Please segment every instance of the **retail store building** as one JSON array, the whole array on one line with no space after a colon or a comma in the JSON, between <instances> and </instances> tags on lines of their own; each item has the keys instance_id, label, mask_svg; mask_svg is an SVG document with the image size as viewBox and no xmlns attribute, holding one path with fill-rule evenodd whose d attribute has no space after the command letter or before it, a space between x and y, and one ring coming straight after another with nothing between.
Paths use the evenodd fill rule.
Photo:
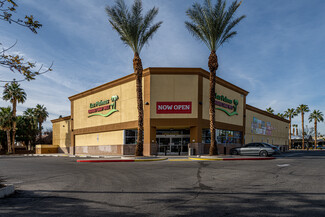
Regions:
<instances>
[{"instance_id":1,"label":"retail store building","mask_svg":"<svg viewBox=\"0 0 325 217\"><path fill-rule=\"evenodd\" d=\"M199 68L148 68L143 71L144 130L144 155L187 154L189 147L194 149L196 154L208 153L210 143L209 122L209 72ZM71 107L71 116L52 120L53 126L53 145L58 145L60 152L75 154L113 155L127 155L134 154L137 134L137 118L138 120L135 74L129 75L70 97ZM229 152L231 148L252 142L265 142L280 146L288 146L289 121L246 104L247 91L217 77L216 82L216 117L217 137L219 153Z\"/></svg>"}]
</instances>

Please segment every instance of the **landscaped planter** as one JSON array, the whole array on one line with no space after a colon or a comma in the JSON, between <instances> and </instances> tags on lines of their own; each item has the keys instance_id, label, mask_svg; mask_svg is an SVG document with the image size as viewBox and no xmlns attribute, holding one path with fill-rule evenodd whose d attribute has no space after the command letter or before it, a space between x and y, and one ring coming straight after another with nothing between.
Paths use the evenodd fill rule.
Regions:
<instances>
[{"instance_id":1,"label":"landscaped planter","mask_svg":"<svg viewBox=\"0 0 325 217\"><path fill-rule=\"evenodd\" d=\"M36 154L43 154L58 153L58 147L60 146L54 145L36 145L35 151L36 149Z\"/></svg>"}]
</instances>

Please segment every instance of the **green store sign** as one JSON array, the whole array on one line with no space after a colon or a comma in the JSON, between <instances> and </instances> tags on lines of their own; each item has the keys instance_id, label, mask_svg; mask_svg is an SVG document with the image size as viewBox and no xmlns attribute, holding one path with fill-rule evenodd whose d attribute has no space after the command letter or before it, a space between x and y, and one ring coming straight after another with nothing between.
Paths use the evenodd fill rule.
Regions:
<instances>
[{"instance_id":1,"label":"green store sign","mask_svg":"<svg viewBox=\"0 0 325 217\"><path fill-rule=\"evenodd\" d=\"M91 114L87 117L98 116L107 117L114 113L118 111L116 108L116 101L120 98L116 95L111 97L111 101L112 103L109 104L109 102L110 100L104 100L98 101L95 103L90 103L90 108L88 111L89 114ZM108 110L109 111L105 114L99 113L96 112L106 111L104 110Z\"/></svg>"},{"instance_id":2,"label":"green store sign","mask_svg":"<svg viewBox=\"0 0 325 217\"><path fill-rule=\"evenodd\" d=\"M221 107L217 107L216 110L220 110L224 112L229 116L238 115L237 108L239 103L237 99L232 100L223 95L218 95L216 92L215 100L216 98L215 105L216 105Z\"/></svg>"}]
</instances>

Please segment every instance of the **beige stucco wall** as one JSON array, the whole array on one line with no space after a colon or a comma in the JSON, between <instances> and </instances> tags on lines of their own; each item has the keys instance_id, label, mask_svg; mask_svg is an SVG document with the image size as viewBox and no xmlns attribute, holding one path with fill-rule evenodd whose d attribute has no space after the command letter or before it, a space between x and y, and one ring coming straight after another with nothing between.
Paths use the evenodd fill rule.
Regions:
<instances>
[{"instance_id":1,"label":"beige stucco wall","mask_svg":"<svg viewBox=\"0 0 325 217\"><path fill-rule=\"evenodd\" d=\"M216 110L216 116L215 120L219 122L221 122L236 125L243 126L243 122L244 100L244 96L241 94L225 87L219 84L216 84L215 89L216 87L216 92L218 95L222 95L227 96L228 99L232 100L237 99L239 103L238 102L238 106L237 110L238 114L239 115L229 116L224 112L219 110ZM203 103L202 107L203 111L202 118L208 120L209 120L209 79L203 78ZM233 110L227 109L226 110L230 112ZM220 107L221 108L220 106L216 105L216 108Z\"/></svg>"},{"instance_id":2,"label":"beige stucco wall","mask_svg":"<svg viewBox=\"0 0 325 217\"><path fill-rule=\"evenodd\" d=\"M136 88L136 84L134 80L129 82L125 83L81 98L74 100L73 111L74 125L74 129L86 128L91 127L104 125L124 122L133 121L137 120L137 109ZM89 116L88 111L90 108L90 103L95 103L101 100L109 100L109 103L111 103L111 97L117 94L119 98L116 102L116 108L118 111L107 117L97 116L87 117ZM106 110L101 112L96 112L99 113L105 114L110 110Z\"/></svg>"},{"instance_id":3,"label":"beige stucco wall","mask_svg":"<svg viewBox=\"0 0 325 217\"><path fill-rule=\"evenodd\" d=\"M197 118L198 100L198 75L170 75L166 74L164 75L151 75L150 86L150 114L151 118ZM156 102L188 102L191 101L192 103L192 114L156 114Z\"/></svg>"},{"instance_id":4,"label":"beige stucco wall","mask_svg":"<svg viewBox=\"0 0 325 217\"><path fill-rule=\"evenodd\" d=\"M246 127L245 144L253 142L265 142L270 144L279 145L288 145L289 130L289 123L267 116L264 115L247 109L246 112ZM272 131L271 136L252 133L252 125L253 117L255 117L260 120L267 122L270 122L272 127Z\"/></svg>"},{"instance_id":5,"label":"beige stucco wall","mask_svg":"<svg viewBox=\"0 0 325 217\"><path fill-rule=\"evenodd\" d=\"M76 146L92 146L111 145L122 145L124 140L123 135L123 130L119 130L121 131L115 131L99 133L86 134L82 135L76 135L75 138L75 142Z\"/></svg>"},{"instance_id":6,"label":"beige stucco wall","mask_svg":"<svg viewBox=\"0 0 325 217\"><path fill-rule=\"evenodd\" d=\"M61 147L62 148L66 148L70 147L71 143L70 128L71 128L70 124L70 120L64 120L57 122L53 123L53 145L57 145Z\"/></svg>"}]
</instances>

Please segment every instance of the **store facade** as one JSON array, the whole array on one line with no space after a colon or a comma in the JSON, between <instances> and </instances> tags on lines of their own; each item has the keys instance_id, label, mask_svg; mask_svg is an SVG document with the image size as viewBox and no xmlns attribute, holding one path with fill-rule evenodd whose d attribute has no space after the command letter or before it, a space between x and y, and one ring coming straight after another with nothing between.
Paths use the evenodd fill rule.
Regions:
<instances>
[{"instance_id":1,"label":"store facade","mask_svg":"<svg viewBox=\"0 0 325 217\"><path fill-rule=\"evenodd\" d=\"M144 155L187 154L189 148L195 149L195 154L203 154L208 152L210 140L209 123L209 72L199 68L146 68L143 73L144 130ZM53 144L61 146L59 151L74 154L115 155L129 155L134 154L137 132L137 107L135 75L132 74L70 97L71 106L71 116L52 120L53 126ZM246 99L248 92L222 79L217 77L216 82L216 116L217 138L219 153L228 153L231 148L236 147L251 141L245 135L256 134L254 142L272 136L275 145L286 145L288 137L288 121L271 114L265 114L255 107L246 105Z\"/></svg>"}]
</instances>

